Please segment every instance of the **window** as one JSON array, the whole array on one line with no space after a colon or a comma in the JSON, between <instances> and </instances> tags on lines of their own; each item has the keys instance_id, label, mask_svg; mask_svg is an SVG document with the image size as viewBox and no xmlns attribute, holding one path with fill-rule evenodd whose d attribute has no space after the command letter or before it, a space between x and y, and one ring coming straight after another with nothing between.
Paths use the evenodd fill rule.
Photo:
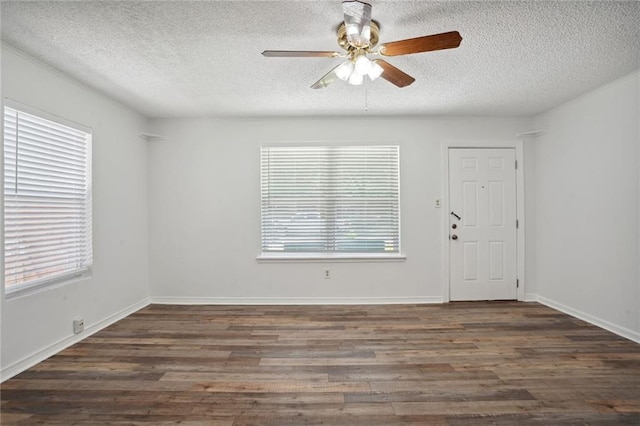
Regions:
<instances>
[{"instance_id":1,"label":"window","mask_svg":"<svg viewBox=\"0 0 640 426\"><path fill-rule=\"evenodd\" d=\"M282 253L299 253L332 255L367 254L399 254L400 248L399 223L399 146L263 146L261 152L261 211L262 249L263 255Z\"/></svg>"},{"instance_id":2,"label":"window","mask_svg":"<svg viewBox=\"0 0 640 426\"><path fill-rule=\"evenodd\" d=\"M63 123L59 118L46 117L40 112L32 112L25 107L4 107L4 242L5 292L9 294L26 289L61 281L87 272L92 264L91 207L91 132L78 125Z\"/></svg>"}]
</instances>

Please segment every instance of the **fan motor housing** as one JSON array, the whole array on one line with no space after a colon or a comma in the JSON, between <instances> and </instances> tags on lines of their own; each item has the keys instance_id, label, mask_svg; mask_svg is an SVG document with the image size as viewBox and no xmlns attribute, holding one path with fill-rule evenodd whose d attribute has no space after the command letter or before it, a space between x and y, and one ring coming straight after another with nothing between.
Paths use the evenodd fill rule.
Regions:
<instances>
[{"instance_id":1,"label":"fan motor housing","mask_svg":"<svg viewBox=\"0 0 640 426\"><path fill-rule=\"evenodd\" d=\"M338 36L338 44L344 49L348 51L355 49L360 49L357 47L351 45L348 41L346 33L346 27L344 21L338 28L337 32ZM360 48L369 49L374 47L378 43L379 39L379 24L373 20L371 20L370 25L370 41L369 45L364 47L360 47Z\"/></svg>"}]
</instances>

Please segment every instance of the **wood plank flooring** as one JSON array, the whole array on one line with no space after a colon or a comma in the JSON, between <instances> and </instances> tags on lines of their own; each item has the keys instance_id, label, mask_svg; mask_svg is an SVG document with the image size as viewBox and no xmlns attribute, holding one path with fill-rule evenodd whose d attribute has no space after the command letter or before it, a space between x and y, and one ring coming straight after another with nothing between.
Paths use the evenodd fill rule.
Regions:
<instances>
[{"instance_id":1,"label":"wood plank flooring","mask_svg":"<svg viewBox=\"0 0 640 426\"><path fill-rule=\"evenodd\" d=\"M101 425L170 424L193 425L373 425L562 424L640 424L640 345L536 303L498 302L434 305L322 306L179 306L151 305L1 384L1 424Z\"/></svg>"}]
</instances>

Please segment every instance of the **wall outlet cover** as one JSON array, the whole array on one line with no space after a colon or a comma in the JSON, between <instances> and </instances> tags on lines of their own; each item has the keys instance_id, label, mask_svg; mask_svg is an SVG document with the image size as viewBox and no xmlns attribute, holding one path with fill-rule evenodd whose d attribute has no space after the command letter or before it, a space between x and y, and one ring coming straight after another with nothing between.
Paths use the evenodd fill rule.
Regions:
<instances>
[{"instance_id":1,"label":"wall outlet cover","mask_svg":"<svg viewBox=\"0 0 640 426\"><path fill-rule=\"evenodd\" d=\"M84 330L84 319L75 319L73 322L74 333L77 334L78 334Z\"/></svg>"}]
</instances>

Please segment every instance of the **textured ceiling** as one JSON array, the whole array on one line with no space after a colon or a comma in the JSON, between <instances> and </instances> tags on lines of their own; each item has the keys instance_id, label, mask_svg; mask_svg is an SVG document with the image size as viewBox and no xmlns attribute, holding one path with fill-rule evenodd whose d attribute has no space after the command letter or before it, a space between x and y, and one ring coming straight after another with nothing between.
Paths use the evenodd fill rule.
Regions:
<instances>
[{"instance_id":1,"label":"textured ceiling","mask_svg":"<svg viewBox=\"0 0 640 426\"><path fill-rule=\"evenodd\" d=\"M343 16L340 1L2 1L1 20L3 42L60 70L151 117L258 115L533 115L640 68L640 2L531 1L487 2L384 1L371 0L373 18L379 22L381 43L458 29L464 39L458 49L388 58L389 62L416 78L414 85L400 89L381 79L363 86L350 86L340 80L325 89L313 90L308 87L342 60L338 58L263 58L262 50L338 50L335 31Z\"/></svg>"}]
</instances>

